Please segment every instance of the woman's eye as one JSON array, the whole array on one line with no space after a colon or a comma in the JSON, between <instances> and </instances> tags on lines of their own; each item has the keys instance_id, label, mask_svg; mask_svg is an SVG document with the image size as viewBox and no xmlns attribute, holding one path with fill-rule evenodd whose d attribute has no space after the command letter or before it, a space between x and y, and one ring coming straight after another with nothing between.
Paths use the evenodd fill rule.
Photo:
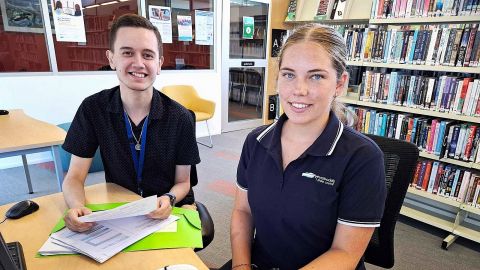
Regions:
<instances>
[{"instance_id":1,"label":"woman's eye","mask_svg":"<svg viewBox=\"0 0 480 270\"><path fill-rule=\"evenodd\" d=\"M315 74L310 77L314 80L321 80L323 77L319 74Z\"/></svg>"},{"instance_id":2,"label":"woman's eye","mask_svg":"<svg viewBox=\"0 0 480 270\"><path fill-rule=\"evenodd\" d=\"M294 74L290 73L283 73L282 76L283 77L287 79L293 79L295 77Z\"/></svg>"}]
</instances>

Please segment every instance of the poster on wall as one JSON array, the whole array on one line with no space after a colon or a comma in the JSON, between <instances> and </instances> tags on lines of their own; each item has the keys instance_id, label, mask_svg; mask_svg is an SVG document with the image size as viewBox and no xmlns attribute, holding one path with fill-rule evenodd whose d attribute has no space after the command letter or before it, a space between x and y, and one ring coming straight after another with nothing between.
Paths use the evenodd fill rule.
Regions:
<instances>
[{"instance_id":1,"label":"poster on wall","mask_svg":"<svg viewBox=\"0 0 480 270\"><path fill-rule=\"evenodd\" d=\"M85 31L81 0L52 0L53 13L53 18L56 34L56 40L60 42L86 42L86 38Z\"/></svg>"},{"instance_id":2,"label":"poster on wall","mask_svg":"<svg viewBox=\"0 0 480 270\"><path fill-rule=\"evenodd\" d=\"M172 43L172 27L171 12L170 7L158 6L150 5L148 11L149 9L149 19L152 24L156 26L159 31L161 35L162 41L164 43Z\"/></svg>"},{"instance_id":3,"label":"poster on wall","mask_svg":"<svg viewBox=\"0 0 480 270\"><path fill-rule=\"evenodd\" d=\"M249 16L243 16L243 33L242 35L243 39L253 39L254 29L254 18Z\"/></svg>"},{"instance_id":4,"label":"poster on wall","mask_svg":"<svg viewBox=\"0 0 480 270\"><path fill-rule=\"evenodd\" d=\"M179 41L192 41L192 20L191 16L189 16L177 15L178 31L178 37Z\"/></svg>"},{"instance_id":5,"label":"poster on wall","mask_svg":"<svg viewBox=\"0 0 480 270\"><path fill-rule=\"evenodd\" d=\"M43 21L42 17L40 4L40 0L25 1L23 0L0 0L0 9L2 17L4 29L5 31L20 32L44 33Z\"/></svg>"},{"instance_id":6,"label":"poster on wall","mask_svg":"<svg viewBox=\"0 0 480 270\"><path fill-rule=\"evenodd\" d=\"M214 22L214 15L212 11L207 11L195 10L195 43L199 45L213 45Z\"/></svg>"}]
</instances>

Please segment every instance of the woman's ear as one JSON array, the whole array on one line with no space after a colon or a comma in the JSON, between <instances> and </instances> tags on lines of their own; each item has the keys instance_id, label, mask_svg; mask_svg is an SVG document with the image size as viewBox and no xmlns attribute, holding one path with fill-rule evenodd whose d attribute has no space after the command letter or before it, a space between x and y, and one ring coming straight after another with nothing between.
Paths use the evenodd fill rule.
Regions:
<instances>
[{"instance_id":1,"label":"woman's ear","mask_svg":"<svg viewBox=\"0 0 480 270\"><path fill-rule=\"evenodd\" d=\"M349 75L347 72L343 72L339 79L338 79L335 91L335 96L341 96L344 92L348 86Z\"/></svg>"}]
</instances>

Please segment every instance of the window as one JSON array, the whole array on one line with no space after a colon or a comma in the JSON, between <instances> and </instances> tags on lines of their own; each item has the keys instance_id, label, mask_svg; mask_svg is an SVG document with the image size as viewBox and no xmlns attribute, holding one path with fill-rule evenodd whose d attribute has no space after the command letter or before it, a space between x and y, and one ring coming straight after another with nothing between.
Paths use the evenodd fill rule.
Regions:
<instances>
[{"instance_id":1,"label":"window","mask_svg":"<svg viewBox=\"0 0 480 270\"><path fill-rule=\"evenodd\" d=\"M82 71L105 70L109 70L108 62L105 51L108 50L109 40L108 36L110 27L116 17L129 13L138 14L138 6L136 0L121 0L117 1L105 0L82 0L83 12L83 17L85 29L86 43L70 42L58 42L56 33L53 36L57 63L59 71ZM58 0L64 2L63 6L73 6L73 0ZM50 5L49 9L50 19L53 20L52 10Z\"/></svg>"},{"instance_id":2,"label":"window","mask_svg":"<svg viewBox=\"0 0 480 270\"><path fill-rule=\"evenodd\" d=\"M162 36L164 51L164 63L162 69L214 69L213 23L214 19L213 12L213 0L147 0L146 11L147 16L151 21L158 22L157 26L161 32ZM165 25L166 29L163 32L158 25ZM191 34L188 32L191 28ZM171 31L169 35L169 28Z\"/></svg>"},{"instance_id":3,"label":"window","mask_svg":"<svg viewBox=\"0 0 480 270\"><path fill-rule=\"evenodd\" d=\"M0 72L38 72L51 70L45 40L45 31L42 16L40 0L27 1L9 0L0 0Z\"/></svg>"}]
</instances>

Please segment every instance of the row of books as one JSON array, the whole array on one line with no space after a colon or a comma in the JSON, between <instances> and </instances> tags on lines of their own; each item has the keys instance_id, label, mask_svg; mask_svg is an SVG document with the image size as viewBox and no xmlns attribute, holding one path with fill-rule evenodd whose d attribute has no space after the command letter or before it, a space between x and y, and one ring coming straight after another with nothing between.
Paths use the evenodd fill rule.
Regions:
<instances>
[{"instance_id":1,"label":"row of books","mask_svg":"<svg viewBox=\"0 0 480 270\"><path fill-rule=\"evenodd\" d=\"M470 116L476 116L480 115L480 79L472 77L462 77L447 75L440 75L434 72L427 76L418 71L408 72L407 73L394 71L388 73L384 69L377 71L367 70L363 72L362 83L359 88L360 96L360 100L365 101L424 109L443 112L448 112Z\"/></svg>"},{"instance_id":2,"label":"row of books","mask_svg":"<svg viewBox=\"0 0 480 270\"><path fill-rule=\"evenodd\" d=\"M371 13L371 18L399 18L422 17L454 16L467 16L480 14L480 1L476 0L374 0Z\"/></svg>"},{"instance_id":3,"label":"row of books","mask_svg":"<svg viewBox=\"0 0 480 270\"><path fill-rule=\"evenodd\" d=\"M347 1L348 0L290 0L285 21L295 21L322 20L329 19L333 20L342 19L346 17L345 15L348 14L352 4L355 1L351 0Z\"/></svg>"},{"instance_id":4,"label":"row of books","mask_svg":"<svg viewBox=\"0 0 480 270\"><path fill-rule=\"evenodd\" d=\"M435 119L423 117L417 117L407 114L402 114L355 107L349 107L356 114L358 118L354 127L358 132L403 140L417 145L421 150L441 158L449 158L469 162L480 163L480 143L480 128L475 125L446 120Z\"/></svg>"},{"instance_id":5,"label":"row of books","mask_svg":"<svg viewBox=\"0 0 480 270\"><path fill-rule=\"evenodd\" d=\"M480 208L480 175L468 170L452 165L430 160L419 160L417 164L411 186L429 193L449 198L474 207Z\"/></svg>"},{"instance_id":6,"label":"row of books","mask_svg":"<svg viewBox=\"0 0 480 270\"><path fill-rule=\"evenodd\" d=\"M353 61L362 60L383 63L410 64L415 64L439 66L475 67L479 65L480 55L480 37L478 24L459 24L457 25L416 25L394 26L372 26L365 28L353 26L344 32L344 38L348 48L348 60Z\"/></svg>"}]
</instances>

